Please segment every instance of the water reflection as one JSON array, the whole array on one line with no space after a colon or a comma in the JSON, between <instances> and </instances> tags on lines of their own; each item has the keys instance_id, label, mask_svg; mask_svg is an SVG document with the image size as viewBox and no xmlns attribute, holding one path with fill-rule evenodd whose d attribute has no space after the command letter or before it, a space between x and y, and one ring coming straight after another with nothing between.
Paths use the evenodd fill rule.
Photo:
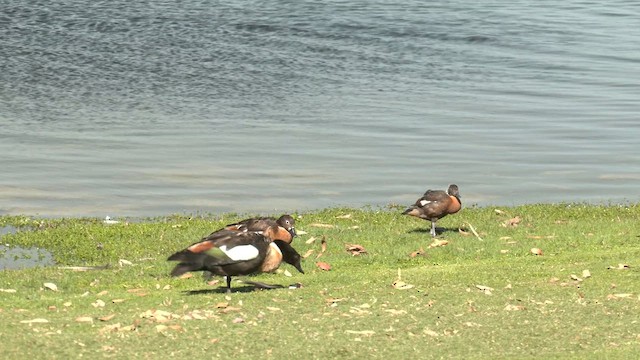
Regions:
<instances>
[{"instance_id":1,"label":"water reflection","mask_svg":"<svg viewBox=\"0 0 640 360\"><path fill-rule=\"evenodd\" d=\"M34 247L25 248L17 246L12 246L6 243L4 244L0 244L0 270L11 269L21 269L37 267L41 267L55 265L55 262L51 253L45 249ZM9 225L0 228L0 241L4 235L17 233L20 229Z\"/></svg>"}]
</instances>

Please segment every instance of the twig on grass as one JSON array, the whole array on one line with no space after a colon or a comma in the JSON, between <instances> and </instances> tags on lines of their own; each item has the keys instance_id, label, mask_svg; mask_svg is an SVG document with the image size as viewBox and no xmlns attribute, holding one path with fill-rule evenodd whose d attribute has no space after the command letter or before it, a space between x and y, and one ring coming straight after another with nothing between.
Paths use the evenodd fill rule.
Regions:
<instances>
[{"instance_id":1,"label":"twig on grass","mask_svg":"<svg viewBox=\"0 0 640 360\"><path fill-rule=\"evenodd\" d=\"M478 239L478 240L483 241L483 240L472 225L471 224L467 222L466 224L467 224L472 232Z\"/></svg>"}]
</instances>

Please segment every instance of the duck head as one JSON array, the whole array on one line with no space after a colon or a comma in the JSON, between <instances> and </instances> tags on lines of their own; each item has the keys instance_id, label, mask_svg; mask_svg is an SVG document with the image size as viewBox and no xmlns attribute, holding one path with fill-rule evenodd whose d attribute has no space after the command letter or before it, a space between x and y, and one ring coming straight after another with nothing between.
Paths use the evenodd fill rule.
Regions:
<instances>
[{"instance_id":1,"label":"duck head","mask_svg":"<svg viewBox=\"0 0 640 360\"><path fill-rule=\"evenodd\" d=\"M461 195L460 195L458 186L456 184L453 184L449 185L447 192L450 196L453 196L457 198L460 203L461 203Z\"/></svg>"},{"instance_id":2,"label":"duck head","mask_svg":"<svg viewBox=\"0 0 640 360\"><path fill-rule=\"evenodd\" d=\"M289 264L295 267L299 272L304 274L304 271L301 266L301 257L299 253L288 243L280 240L275 240L274 242L278 247L282 253L284 261Z\"/></svg>"},{"instance_id":3,"label":"duck head","mask_svg":"<svg viewBox=\"0 0 640 360\"><path fill-rule=\"evenodd\" d=\"M285 214L280 217L276 222L277 224L287 230L290 234L292 239L297 236L297 234L295 228L295 220L291 215Z\"/></svg>"}]
</instances>

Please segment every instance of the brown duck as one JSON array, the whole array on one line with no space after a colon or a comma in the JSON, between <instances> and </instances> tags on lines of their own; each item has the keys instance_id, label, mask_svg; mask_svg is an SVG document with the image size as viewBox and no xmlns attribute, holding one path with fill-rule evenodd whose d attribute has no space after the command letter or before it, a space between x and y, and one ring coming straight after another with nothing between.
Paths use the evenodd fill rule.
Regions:
<instances>
[{"instance_id":1,"label":"brown duck","mask_svg":"<svg viewBox=\"0 0 640 360\"><path fill-rule=\"evenodd\" d=\"M171 276L179 276L187 272L196 271L207 271L227 278L226 284L227 292L231 292L231 276L245 275L275 271L280 265L283 260L292 265L300 272L304 273L300 263L301 257L289 243L281 240L273 240L283 228L276 225L267 228L262 232L244 232L221 229L169 257L167 261L180 261L171 272Z\"/></svg>"},{"instance_id":2,"label":"brown duck","mask_svg":"<svg viewBox=\"0 0 640 360\"><path fill-rule=\"evenodd\" d=\"M436 235L436 229L435 225L437 221L447 215L457 213L461 208L461 201L458 186L454 184L451 184L446 192L441 190L427 190L422 197L417 200L414 205L405 210L403 214L414 216L426 220L431 221L431 229L430 233L434 238Z\"/></svg>"}]
</instances>

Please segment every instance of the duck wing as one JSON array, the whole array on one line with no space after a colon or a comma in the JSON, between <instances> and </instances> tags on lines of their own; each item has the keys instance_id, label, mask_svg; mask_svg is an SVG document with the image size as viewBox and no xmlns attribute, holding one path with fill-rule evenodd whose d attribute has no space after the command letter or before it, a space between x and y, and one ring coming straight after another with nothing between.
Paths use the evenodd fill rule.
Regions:
<instances>
[{"instance_id":1,"label":"duck wing","mask_svg":"<svg viewBox=\"0 0 640 360\"><path fill-rule=\"evenodd\" d=\"M445 191L439 190L427 190L424 194L416 203L417 204L422 200L424 200L434 202L445 201L449 201L450 197L449 196Z\"/></svg>"},{"instance_id":2,"label":"duck wing","mask_svg":"<svg viewBox=\"0 0 640 360\"><path fill-rule=\"evenodd\" d=\"M261 217L259 218L249 218L233 224L229 224L225 226L225 229L237 231L242 231L246 232L251 231L263 231L269 227L277 224L275 219L271 217Z\"/></svg>"}]
</instances>

